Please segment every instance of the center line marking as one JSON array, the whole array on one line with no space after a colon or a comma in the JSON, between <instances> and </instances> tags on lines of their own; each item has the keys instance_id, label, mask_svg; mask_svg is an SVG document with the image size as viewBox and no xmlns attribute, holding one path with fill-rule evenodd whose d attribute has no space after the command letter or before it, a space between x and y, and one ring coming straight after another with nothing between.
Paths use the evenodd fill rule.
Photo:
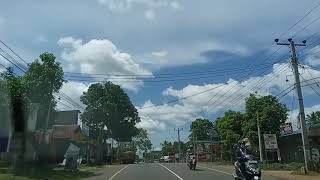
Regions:
<instances>
[{"instance_id":1,"label":"center line marking","mask_svg":"<svg viewBox=\"0 0 320 180\"><path fill-rule=\"evenodd\" d=\"M228 175L231 175L232 177L233 174L226 172L215 169L211 168L198 165L198 167L199 167L207 169L221 173Z\"/></svg>"},{"instance_id":2,"label":"center line marking","mask_svg":"<svg viewBox=\"0 0 320 180\"><path fill-rule=\"evenodd\" d=\"M130 163L129 165L127 165L121 169L108 179L109 180L111 180L122 171L131 165Z\"/></svg>"},{"instance_id":3,"label":"center line marking","mask_svg":"<svg viewBox=\"0 0 320 180\"><path fill-rule=\"evenodd\" d=\"M159 163L156 164L158 164L170 172L178 178L178 179L183 180L181 177L171 170L165 166Z\"/></svg>"}]
</instances>

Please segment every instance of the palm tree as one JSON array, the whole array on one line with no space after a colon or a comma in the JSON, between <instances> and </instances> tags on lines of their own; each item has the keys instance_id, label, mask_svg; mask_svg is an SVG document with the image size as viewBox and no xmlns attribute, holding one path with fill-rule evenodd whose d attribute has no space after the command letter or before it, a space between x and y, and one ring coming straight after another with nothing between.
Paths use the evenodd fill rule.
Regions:
<instances>
[{"instance_id":1,"label":"palm tree","mask_svg":"<svg viewBox=\"0 0 320 180\"><path fill-rule=\"evenodd\" d=\"M320 111L316 111L318 112L313 112L308 115L307 114L306 120L308 125L311 127L316 126L314 125L320 124Z\"/></svg>"}]
</instances>

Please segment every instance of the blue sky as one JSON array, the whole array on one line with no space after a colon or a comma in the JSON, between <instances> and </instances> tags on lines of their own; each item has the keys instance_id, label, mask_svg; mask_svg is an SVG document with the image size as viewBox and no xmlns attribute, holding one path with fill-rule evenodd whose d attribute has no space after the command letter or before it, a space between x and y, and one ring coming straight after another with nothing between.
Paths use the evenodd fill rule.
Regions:
<instances>
[{"instance_id":1,"label":"blue sky","mask_svg":"<svg viewBox=\"0 0 320 180\"><path fill-rule=\"evenodd\" d=\"M253 0L233 1L202 0L198 1L186 0L71 0L67 1L59 0L54 1L44 0L24 1L10 0L1 2L0 11L0 38L29 62L37 58L39 54L46 51L54 53L62 64L65 71L92 74L120 74L124 75L143 74L154 77L155 81L164 74L171 74L166 82L150 82L133 77L135 82L116 82L112 76L108 78L123 87L139 110L142 120L139 126L147 129L156 148L164 139L176 139L175 127L184 127L182 138L187 139L190 122L198 117L205 117L213 120L228 108L243 110L244 101L232 101L235 97L244 96L255 91L262 95L271 94L275 95L293 83L290 67L284 64L271 65L275 62L288 63L289 49L285 47L267 59L276 48L272 40L280 36L285 40L297 33L295 40L300 41L319 31L319 22L315 22L302 31L301 30L320 15L320 9L316 9L293 28L287 31L289 27L299 20L304 14L317 5L317 1L312 0L292 2L288 0L273 0L257 1ZM309 42L316 41L305 49L301 48L301 63L314 67L320 66L317 55L318 33ZM91 82L70 81L63 86L63 91L79 103L79 97ZM309 87L304 88L307 111L317 110L320 106L318 102L319 98ZM188 96L220 85L222 88L173 104L166 104L169 100ZM307 79L320 75L316 70L304 70L302 76ZM292 92L281 100L292 107ZM295 106L291 120L296 121L297 105ZM208 105L207 101L213 97L214 104ZM10 65L4 59L0 59L1 64ZM155 107L139 109L151 105ZM257 86L258 81L265 82ZM68 109L60 105L59 109ZM286 76L290 81L286 83Z\"/></svg>"}]
</instances>

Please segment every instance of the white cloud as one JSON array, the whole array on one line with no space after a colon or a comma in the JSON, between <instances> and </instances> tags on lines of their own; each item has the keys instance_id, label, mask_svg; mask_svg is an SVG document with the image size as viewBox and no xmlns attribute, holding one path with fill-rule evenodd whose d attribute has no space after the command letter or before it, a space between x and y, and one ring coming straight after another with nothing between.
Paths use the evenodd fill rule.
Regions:
<instances>
[{"instance_id":1,"label":"white cloud","mask_svg":"<svg viewBox=\"0 0 320 180\"><path fill-rule=\"evenodd\" d=\"M44 43L49 41L48 40L47 37L43 35L40 35L36 37L36 41L40 43Z\"/></svg>"},{"instance_id":2,"label":"white cloud","mask_svg":"<svg viewBox=\"0 0 320 180\"><path fill-rule=\"evenodd\" d=\"M168 55L168 51L162 50L164 51L158 51L150 53L152 54L152 56L157 57L164 57Z\"/></svg>"},{"instance_id":3,"label":"white cloud","mask_svg":"<svg viewBox=\"0 0 320 180\"><path fill-rule=\"evenodd\" d=\"M131 80L115 80L117 74L126 75L140 74L147 75L153 75L150 71L142 67L137 63L135 61L130 54L121 51L110 41L106 39L93 39L86 43L79 39L75 39L71 37L66 37L59 39L58 44L62 47L64 47L62 54L62 58L66 61L68 70L73 71L76 69L82 73L91 74L109 74L108 76L104 76L100 78L95 78L96 81L109 80L115 83L120 85L125 88L130 90L137 91L143 84L142 80L137 80L133 76Z\"/></svg>"},{"instance_id":4,"label":"white cloud","mask_svg":"<svg viewBox=\"0 0 320 180\"><path fill-rule=\"evenodd\" d=\"M148 9L150 10L145 11L145 18L150 21L154 21L156 17L154 10Z\"/></svg>"},{"instance_id":5,"label":"white cloud","mask_svg":"<svg viewBox=\"0 0 320 180\"><path fill-rule=\"evenodd\" d=\"M98 0L98 3L105 6L111 11L120 13L127 12L135 6L142 6L147 9L144 14L145 18L150 21L154 21L156 17L154 10L154 9L159 8L169 8L174 10L178 10L182 9L182 7L178 0Z\"/></svg>"},{"instance_id":6,"label":"white cloud","mask_svg":"<svg viewBox=\"0 0 320 180\"><path fill-rule=\"evenodd\" d=\"M62 92L72 99L75 103L79 104L81 107L85 107L80 100L80 98L83 93L83 92L87 91L90 85L91 84L80 83L82 82L67 81L69 82L64 83L60 91L61 92ZM63 110L82 110L79 108L75 105L73 105L69 102L67 101L71 101L65 98L65 97L60 95L62 93L56 94L56 99L58 103L57 104L57 108Z\"/></svg>"},{"instance_id":7,"label":"white cloud","mask_svg":"<svg viewBox=\"0 0 320 180\"><path fill-rule=\"evenodd\" d=\"M217 83L201 85L194 85L190 84L181 89L175 89L171 87L165 89L162 93L163 96L169 96L177 99L190 96L202 92L207 91L207 92L193 97L184 99L173 105L166 104L160 105L155 105L151 102L147 101L140 107L138 107L140 115L148 117L148 118L142 118L142 123L144 127L153 131L158 128L157 124L161 123L165 123L164 127L182 126L188 124L196 118L206 115L210 115L228 110L227 108L234 110L243 110L245 103L245 97L248 97L250 93L255 93L256 90L259 95L267 95L271 94L276 95L283 90L293 85L294 80L292 74L291 69L289 68L287 63L283 64L274 64L272 72L263 76L251 77L244 81L237 81L233 79L229 79L226 83ZM314 92L308 88L304 88L303 91L305 96L314 95ZM313 77L320 76L320 71L311 70ZM306 79L311 79L311 76L306 73L302 73L302 75ZM290 82L285 82L287 77ZM242 97L243 98L235 99L238 97ZM161 129L160 127L159 131L161 134Z\"/></svg>"},{"instance_id":8,"label":"white cloud","mask_svg":"<svg viewBox=\"0 0 320 180\"><path fill-rule=\"evenodd\" d=\"M201 53L208 51L212 51L223 52L233 54L236 56L243 57L249 56L251 55L249 51L248 47L238 44L234 44L230 45L223 42L218 41L211 39L210 41L206 41L197 43L196 42L189 44L187 43L182 46L176 46L172 47L169 45L165 50L148 53L144 54L139 58L139 62L143 63L152 69L156 70L160 68L173 67L189 65L198 64L203 64L209 62L208 58L204 57ZM211 62L217 59L210 59ZM170 49L169 54L167 49Z\"/></svg>"},{"instance_id":9,"label":"white cloud","mask_svg":"<svg viewBox=\"0 0 320 180\"><path fill-rule=\"evenodd\" d=\"M290 115L289 113L289 122L291 122L294 130L296 130L300 129L301 125L299 124L301 123L298 119L299 109L294 109L291 113ZM320 111L320 104L317 104L309 107L305 107L305 116L306 116L312 112L319 111ZM296 105L296 106L297 107L299 105ZM297 103L297 101L295 102Z\"/></svg>"},{"instance_id":10,"label":"white cloud","mask_svg":"<svg viewBox=\"0 0 320 180\"><path fill-rule=\"evenodd\" d=\"M315 66L320 65L320 56L319 52L320 50L320 46L318 45L312 48L313 49L308 50L307 55L306 62L312 66Z\"/></svg>"}]
</instances>

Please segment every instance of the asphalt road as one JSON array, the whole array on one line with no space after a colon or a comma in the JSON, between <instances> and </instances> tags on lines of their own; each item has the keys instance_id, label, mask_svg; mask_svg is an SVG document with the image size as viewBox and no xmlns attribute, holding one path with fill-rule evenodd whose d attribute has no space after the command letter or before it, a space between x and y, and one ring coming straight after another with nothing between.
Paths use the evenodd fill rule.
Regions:
<instances>
[{"instance_id":1,"label":"asphalt road","mask_svg":"<svg viewBox=\"0 0 320 180\"><path fill-rule=\"evenodd\" d=\"M146 163L142 164L134 164L125 166L121 166L121 168L111 176L106 178L110 180L210 180L214 179L221 180L233 180L232 175L227 172L222 172L224 171L219 172L214 170L198 167L196 171L189 170L186 164L176 164L166 163L162 164L156 163Z\"/></svg>"},{"instance_id":2,"label":"asphalt road","mask_svg":"<svg viewBox=\"0 0 320 180\"><path fill-rule=\"evenodd\" d=\"M101 169L102 170L96 174L98 175L85 179L88 180L215 180L232 180L233 178L232 173L234 172L233 168L224 168L212 165L205 164L197 165L197 171L190 171L185 163L177 164L179 163L140 163L142 164L118 165L108 165ZM276 180L278 179L270 176L263 175L262 180Z\"/></svg>"}]
</instances>

